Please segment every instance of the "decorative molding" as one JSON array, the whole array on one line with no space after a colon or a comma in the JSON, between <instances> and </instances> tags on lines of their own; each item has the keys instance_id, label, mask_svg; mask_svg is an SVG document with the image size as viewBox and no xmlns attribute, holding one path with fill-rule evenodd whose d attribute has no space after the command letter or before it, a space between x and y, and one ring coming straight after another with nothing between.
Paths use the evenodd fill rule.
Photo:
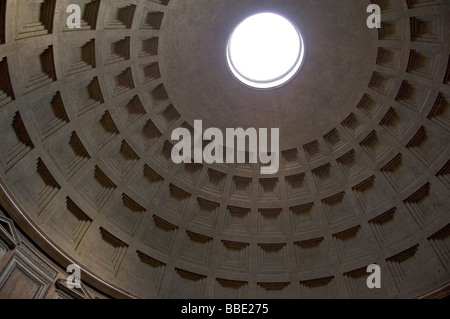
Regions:
<instances>
[{"instance_id":1,"label":"decorative molding","mask_svg":"<svg viewBox=\"0 0 450 319\"><path fill-rule=\"evenodd\" d=\"M15 229L14 223L12 220L3 216L0 216L0 238L2 238L7 244L10 249L14 249L19 243L19 239L16 228Z\"/></svg>"},{"instance_id":2,"label":"decorative molding","mask_svg":"<svg viewBox=\"0 0 450 319\"><path fill-rule=\"evenodd\" d=\"M37 291L33 297L33 299L41 299L45 298L53 282L53 280L47 276L42 271L40 267L36 267L34 263L21 254L17 252L11 259L8 264L5 268L0 276L0 292L14 271L21 271L25 275L31 280L35 282L39 287Z\"/></svg>"},{"instance_id":3,"label":"decorative molding","mask_svg":"<svg viewBox=\"0 0 450 319\"><path fill-rule=\"evenodd\" d=\"M17 254L20 254L30 262L44 274L50 278L55 279L58 273L57 271L52 268L41 259L37 256L23 243L21 243L18 248L17 250Z\"/></svg>"},{"instance_id":4,"label":"decorative molding","mask_svg":"<svg viewBox=\"0 0 450 319\"><path fill-rule=\"evenodd\" d=\"M87 290L83 283L79 283L81 284L81 288L73 289L69 288L66 280L58 279L55 284L57 290L57 294L61 294L63 296L69 298L62 298L65 299L93 299L92 297Z\"/></svg>"}]
</instances>

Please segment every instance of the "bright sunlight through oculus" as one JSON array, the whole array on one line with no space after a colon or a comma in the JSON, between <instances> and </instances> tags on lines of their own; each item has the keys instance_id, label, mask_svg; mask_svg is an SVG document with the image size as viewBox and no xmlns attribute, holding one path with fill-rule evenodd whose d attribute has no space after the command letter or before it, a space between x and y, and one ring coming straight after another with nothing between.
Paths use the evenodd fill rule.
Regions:
<instances>
[{"instance_id":1,"label":"bright sunlight through oculus","mask_svg":"<svg viewBox=\"0 0 450 319\"><path fill-rule=\"evenodd\" d=\"M261 89L265 89L277 87L283 85L296 75L302 64L304 59L304 45L302 37L300 33L294 25L282 16L272 13L259 13L248 18L236 27L229 38L227 48L227 60L229 67L234 75L243 83L251 87Z\"/></svg>"}]
</instances>

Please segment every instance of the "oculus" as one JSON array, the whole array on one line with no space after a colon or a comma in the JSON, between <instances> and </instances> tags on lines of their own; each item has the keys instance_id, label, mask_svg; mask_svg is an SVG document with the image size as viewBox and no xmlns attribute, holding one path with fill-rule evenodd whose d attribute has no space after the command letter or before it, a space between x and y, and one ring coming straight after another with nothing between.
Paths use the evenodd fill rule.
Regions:
<instances>
[{"instance_id":1,"label":"oculus","mask_svg":"<svg viewBox=\"0 0 450 319\"><path fill-rule=\"evenodd\" d=\"M304 44L302 36L298 29L287 19L275 13L259 13L249 17L240 23L232 32L228 40L226 51L226 57L229 68L235 77L244 84L253 88L260 89L268 89L282 86L294 77L301 67L304 60L305 52Z\"/></svg>"}]
</instances>

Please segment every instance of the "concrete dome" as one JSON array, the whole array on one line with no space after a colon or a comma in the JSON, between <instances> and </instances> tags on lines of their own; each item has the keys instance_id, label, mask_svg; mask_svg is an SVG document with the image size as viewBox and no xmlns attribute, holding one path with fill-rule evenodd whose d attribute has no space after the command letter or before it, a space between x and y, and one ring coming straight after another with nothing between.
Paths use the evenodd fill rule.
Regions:
<instances>
[{"instance_id":1,"label":"concrete dome","mask_svg":"<svg viewBox=\"0 0 450 319\"><path fill-rule=\"evenodd\" d=\"M450 133L450 1L444 0L315 1L235 0L0 0L0 130L3 142L0 151L0 203L25 233L47 254L63 267L75 262L83 268L83 280L111 297L172 298L412 298L447 285L450 279ZM225 50L230 33L243 19L257 12L274 12L285 16L301 30L305 44L305 61L299 73L288 84L272 90L254 90L237 81L227 67ZM196 119L202 119L206 127L281 128L281 165L277 175L261 176L259 164L173 164L171 133L177 127L192 128ZM366 267L374 263L382 268L382 289L370 290L366 288ZM367 5L377 2L383 11L381 29L367 29ZM66 25L68 3L79 4L82 10L82 29L69 29Z\"/></svg>"}]
</instances>

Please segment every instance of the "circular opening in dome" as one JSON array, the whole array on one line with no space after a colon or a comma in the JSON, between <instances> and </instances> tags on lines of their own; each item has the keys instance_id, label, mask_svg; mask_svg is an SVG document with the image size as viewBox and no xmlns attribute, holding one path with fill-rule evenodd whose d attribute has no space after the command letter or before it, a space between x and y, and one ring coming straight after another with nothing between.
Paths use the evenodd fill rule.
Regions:
<instances>
[{"instance_id":1,"label":"circular opening in dome","mask_svg":"<svg viewBox=\"0 0 450 319\"><path fill-rule=\"evenodd\" d=\"M242 22L234 29L229 38L227 46L227 59L228 65L235 77L248 86L259 89L267 89L281 86L293 78L297 73L302 65L304 58L304 43L300 32L289 20L277 14L271 13L259 13L249 17Z\"/></svg>"}]
</instances>

